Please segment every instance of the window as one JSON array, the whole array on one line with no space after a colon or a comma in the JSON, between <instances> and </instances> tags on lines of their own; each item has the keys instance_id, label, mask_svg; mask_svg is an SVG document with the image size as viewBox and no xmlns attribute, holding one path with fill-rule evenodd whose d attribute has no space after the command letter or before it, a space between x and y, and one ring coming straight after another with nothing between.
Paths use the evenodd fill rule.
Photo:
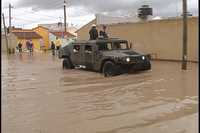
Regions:
<instances>
[{"instance_id":1,"label":"window","mask_svg":"<svg viewBox=\"0 0 200 133\"><path fill-rule=\"evenodd\" d=\"M101 43L97 44L98 46L98 50L103 50L101 51L110 50L112 49L112 44L110 43L104 42L106 43Z\"/></svg>"},{"instance_id":2,"label":"window","mask_svg":"<svg viewBox=\"0 0 200 133\"><path fill-rule=\"evenodd\" d=\"M113 45L113 49L118 50L123 50L128 49L128 44L127 43L119 42L114 42Z\"/></svg>"},{"instance_id":3,"label":"window","mask_svg":"<svg viewBox=\"0 0 200 133\"><path fill-rule=\"evenodd\" d=\"M89 45L85 45L85 53L92 53L92 46Z\"/></svg>"},{"instance_id":4,"label":"window","mask_svg":"<svg viewBox=\"0 0 200 133\"><path fill-rule=\"evenodd\" d=\"M74 45L73 50L75 53L80 51L80 45Z\"/></svg>"}]
</instances>

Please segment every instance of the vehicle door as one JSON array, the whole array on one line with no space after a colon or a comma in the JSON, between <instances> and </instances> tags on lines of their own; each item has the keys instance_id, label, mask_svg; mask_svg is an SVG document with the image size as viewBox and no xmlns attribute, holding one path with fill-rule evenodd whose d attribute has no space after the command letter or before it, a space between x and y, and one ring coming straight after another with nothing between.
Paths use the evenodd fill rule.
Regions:
<instances>
[{"instance_id":1,"label":"vehicle door","mask_svg":"<svg viewBox=\"0 0 200 133\"><path fill-rule=\"evenodd\" d=\"M95 50L94 55L94 63L95 67L94 65L95 70L99 70L101 66L102 61L104 57L103 53L107 51L108 51L112 50L112 43L110 42L99 42L95 45L94 50L95 48L94 52Z\"/></svg>"},{"instance_id":2,"label":"vehicle door","mask_svg":"<svg viewBox=\"0 0 200 133\"><path fill-rule=\"evenodd\" d=\"M87 69L93 69L94 61L94 45L92 44L88 44L84 45L84 53L83 51L84 55L83 54L84 61L84 65L85 65Z\"/></svg>"},{"instance_id":3,"label":"vehicle door","mask_svg":"<svg viewBox=\"0 0 200 133\"><path fill-rule=\"evenodd\" d=\"M74 65L81 65L81 45L79 44L74 44L72 49L71 60Z\"/></svg>"}]
</instances>

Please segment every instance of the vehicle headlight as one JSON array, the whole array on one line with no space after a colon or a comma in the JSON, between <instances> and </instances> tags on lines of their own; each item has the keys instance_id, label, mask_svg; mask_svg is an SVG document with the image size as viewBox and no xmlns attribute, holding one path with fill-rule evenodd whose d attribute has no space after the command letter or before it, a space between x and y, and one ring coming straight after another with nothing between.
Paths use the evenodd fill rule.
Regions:
<instances>
[{"instance_id":1,"label":"vehicle headlight","mask_svg":"<svg viewBox=\"0 0 200 133\"><path fill-rule=\"evenodd\" d=\"M129 62L130 62L130 58L126 58L126 61Z\"/></svg>"},{"instance_id":2,"label":"vehicle headlight","mask_svg":"<svg viewBox=\"0 0 200 133\"><path fill-rule=\"evenodd\" d=\"M142 56L142 60L145 60L145 56Z\"/></svg>"}]
</instances>

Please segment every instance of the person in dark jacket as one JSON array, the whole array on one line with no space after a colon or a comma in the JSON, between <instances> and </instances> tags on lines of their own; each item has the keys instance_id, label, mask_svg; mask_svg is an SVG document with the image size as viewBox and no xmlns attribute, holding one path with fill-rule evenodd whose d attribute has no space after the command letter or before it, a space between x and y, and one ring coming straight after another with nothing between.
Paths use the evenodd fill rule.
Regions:
<instances>
[{"instance_id":1,"label":"person in dark jacket","mask_svg":"<svg viewBox=\"0 0 200 133\"><path fill-rule=\"evenodd\" d=\"M108 36L106 32L106 27L107 26L103 25L103 31L101 30L99 34L100 34L100 36L104 38L108 38Z\"/></svg>"},{"instance_id":2,"label":"person in dark jacket","mask_svg":"<svg viewBox=\"0 0 200 133\"><path fill-rule=\"evenodd\" d=\"M28 39L26 42L26 47L29 52L30 45L30 41Z\"/></svg>"},{"instance_id":3,"label":"person in dark jacket","mask_svg":"<svg viewBox=\"0 0 200 133\"><path fill-rule=\"evenodd\" d=\"M20 41L18 44L18 49L21 54L22 51L22 43Z\"/></svg>"},{"instance_id":4,"label":"person in dark jacket","mask_svg":"<svg viewBox=\"0 0 200 133\"><path fill-rule=\"evenodd\" d=\"M52 55L55 55L55 45L53 41L51 41L51 45Z\"/></svg>"},{"instance_id":5,"label":"person in dark jacket","mask_svg":"<svg viewBox=\"0 0 200 133\"><path fill-rule=\"evenodd\" d=\"M29 49L30 55L33 55L33 51L34 45L32 41L33 40L30 40Z\"/></svg>"},{"instance_id":6,"label":"person in dark jacket","mask_svg":"<svg viewBox=\"0 0 200 133\"><path fill-rule=\"evenodd\" d=\"M90 38L90 40L96 40L98 37L98 32L96 28L96 25L94 24L93 23L92 27L89 32Z\"/></svg>"}]
</instances>

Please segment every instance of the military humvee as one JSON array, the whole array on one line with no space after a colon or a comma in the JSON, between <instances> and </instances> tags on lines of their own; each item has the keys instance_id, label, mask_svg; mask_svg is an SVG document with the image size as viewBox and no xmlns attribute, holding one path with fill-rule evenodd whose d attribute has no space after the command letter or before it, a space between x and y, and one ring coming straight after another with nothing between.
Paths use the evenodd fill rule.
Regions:
<instances>
[{"instance_id":1,"label":"military humvee","mask_svg":"<svg viewBox=\"0 0 200 133\"><path fill-rule=\"evenodd\" d=\"M104 76L112 76L127 72L131 70L135 71L140 70L147 70L151 69L151 66L149 58L145 55L140 54L132 50L128 44L129 43L125 40L118 39L112 38L108 38L110 39L101 39L85 41L76 41L72 43L61 48L59 52L59 58L63 58L63 68L66 69L72 69L76 67L80 67L91 70L98 71L104 74Z\"/></svg>"}]
</instances>

